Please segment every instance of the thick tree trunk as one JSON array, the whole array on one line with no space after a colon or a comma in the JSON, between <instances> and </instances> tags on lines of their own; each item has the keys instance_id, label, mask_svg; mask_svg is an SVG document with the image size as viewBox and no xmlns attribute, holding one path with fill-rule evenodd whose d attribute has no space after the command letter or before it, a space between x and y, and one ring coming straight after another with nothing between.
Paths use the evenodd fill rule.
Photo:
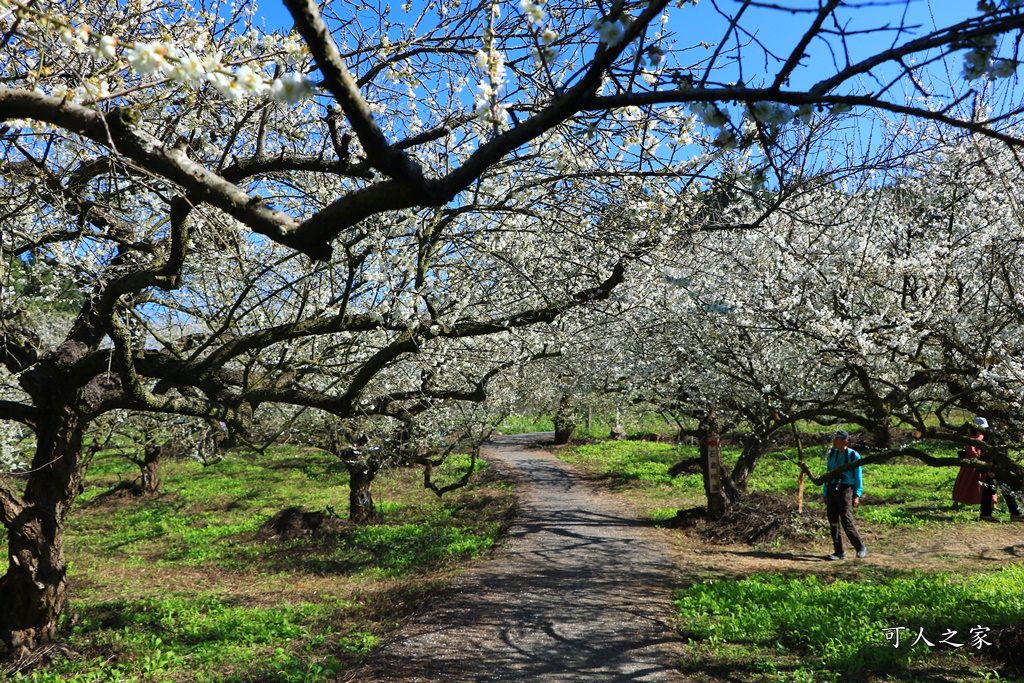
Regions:
<instances>
[{"instance_id":1,"label":"thick tree trunk","mask_svg":"<svg viewBox=\"0 0 1024 683\"><path fill-rule=\"evenodd\" d=\"M748 488L749 478L755 469L759 459L769 451L772 445L771 440L752 437L746 442L739 458L729 478L732 487L737 495L745 494Z\"/></svg>"},{"instance_id":2,"label":"thick tree trunk","mask_svg":"<svg viewBox=\"0 0 1024 683\"><path fill-rule=\"evenodd\" d=\"M567 445L570 441L576 426L572 421L561 421L557 419L555 420L554 443L556 445Z\"/></svg>"},{"instance_id":3,"label":"thick tree trunk","mask_svg":"<svg viewBox=\"0 0 1024 683\"><path fill-rule=\"evenodd\" d=\"M569 406L569 400L567 396L563 396L559 401L559 405L553 418L554 428L554 445L565 445L569 443L572 435L576 427L576 423L572 418Z\"/></svg>"},{"instance_id":4,"label":"thick tree trunk","mask_svg":"<svg viewBox=\"0 0 1024 683\"><path fill-rule=\"evenodd\" d=\"M15 520L7 525L9 564L7 573L0 581L0 639L17 654L23 654L54 638L58 619L64 610L67 594L66 566L63 549L63 534L66 515L81 489L80 459L84 424L69 408L47 414L37 429L37 449L25 490L23 507Z\"/></svg>"},{"instance_id":5,"label":"thick tree trunk","mask_svg":"<svg viewBox=\"0 0 1024 683\"><path fill-rule=\"evenodd\" d=\"M353 522L361 524L373 522L377 519L377 515L373 498L371 486L376 474L376 469L362 464L346 463L350 479L349 486L349 519Z\"/></svg>"},{"instance_id":6,"label":"thick tree trunk","mask_svg":"<svg viewBox=\"0 0 1024 683\"><path fill-rule=\"evenodd\" d=\"M141 476L138 484L139 492L143 494L153 494L158 491L160 483L159 469L163 452L163 446L159 446L152 444L145 446L143 460L140 464Z\"/></svg>"},{"instance_id":7,"label":"thick tree trunk","mask_svg":"<svg viewBox=\"0 0 1024 683\"><path fill-rule=\"evenodd\" d=\"M873 444L877 449L882 450L888 449L891 445L891 433L889 423L887 419L886 422L877 424L873 432Z\"/></svg>"},{"instance_id":8,"label":"thick tree trunk","mask_svg":"<svg viewBox=\"0 0 1024 683\"><path fill-rule=\"evenodd\" d=\"M719 429L714 413L710 413L701 421L699 438L700 442L699 450L705 491L708 501L707 509L709 518L715 520L720 519L727 512L731 502L727 494L724 468L721 457L721 449Z\"/></svg>"}]
</instances>

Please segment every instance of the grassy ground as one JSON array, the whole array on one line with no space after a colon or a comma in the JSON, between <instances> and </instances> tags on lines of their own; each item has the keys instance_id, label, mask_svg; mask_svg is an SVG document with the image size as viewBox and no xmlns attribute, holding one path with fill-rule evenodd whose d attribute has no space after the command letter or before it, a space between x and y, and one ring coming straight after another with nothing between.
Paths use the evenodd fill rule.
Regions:
<instances>
[{"instance_id":1,"label":"grassy ground","mask_svg":"<svg viewBox=\"0 0 1024 683\"><path fill-rule=\"evenodd\" d=\"M990 641L1002 626L1024 622L1024 524L992 526L979 522L977 508L954 510L950 498L956 468L934 469L908 461L864 468L865 498L855 517L872 551L867 560L832 564L821 559L830 549L826 528L818 525L817 537L803 543L775 541L770 547L748 548L704 542L691 534L665 529L665 538L676 545L686 581L678 590L675 604L681 633L689 642L683 662L685 673L699 681L921 681L1024 680L1024 671L1008 665L998 650L975 639ZM599 483L627 497L643 516L662 523L679 510L705 503L700 474L668 475L670 465L697 455L695 447L643 442L609 442L563 448L559 456L589 472ZM764 457L751 479L751 489L795 499L799 471L794 448ZM950 546L963 538L988 540L994 552L984 556L951 551ZM822 518L821 490L808 482L806 517ZM805 447L805 456L814 471L823 471L825 446ZM738 455L736 449L725 449L723 456L730 467ZM958 634L946 640L965 644L959 648L941 643L948 630ZM953 455L939 445L924 445L936 455ZM900 628L901 643L894 648L894 628ZM920 633L935 646L929 648L923 640L912 646Z\"/></svg>"},{"instance_id":2,"label":"grassy ground","mask_svg":"<svg viewBox=\"0 0 1024 683\"><path fill-rule=\"evenodd\" d=\"M340 672L400 625L409 611L454 570L492 545L501 531L511 505L511 491L485 471L470 488L438 499L423 488L415 471L391 471L380 476L374 489L384 521L360 528L337 522L337 533L286 540L263 537L258 529L271 515L288 506L347 513L347 475L335 458L307 449L281 448L264 455L236 454L206 469L187 459L165 463L162 492L150 498L102 496L120 481L136 476L132 466L118 457L99 458L87 479L86 488L72 514L66 540L71 588L70 611L63 624L60 648L43 653L52 665L8 677L16 681L177 681L276 682L321 681Z\"/></svg>"}]
</instances>

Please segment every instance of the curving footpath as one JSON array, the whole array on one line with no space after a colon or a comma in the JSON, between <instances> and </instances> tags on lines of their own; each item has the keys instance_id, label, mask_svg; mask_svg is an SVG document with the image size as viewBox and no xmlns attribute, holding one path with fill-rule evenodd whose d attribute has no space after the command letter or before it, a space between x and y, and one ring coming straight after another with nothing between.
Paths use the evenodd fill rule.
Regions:
<instances>
[{"instance_id":1,"label":"curving footpath","mask_svg":"<svg viewBox=\"0 0 1024 683\"><path fill-rule=\"evenodd\" d=\"M498 437L484 453L486 459L516 479L520 508L506 544L481 565L459 576L442 595L348 680L361 683L480 683L498 681L585 683L663 682L685 680L677 668L682 643L671 625L671 591L677 572L668 552L648 530L615 501L591 488L573 469L545 451L528 449L529 442L545 435L532 434Z\"/></svg>"}]
</instances>

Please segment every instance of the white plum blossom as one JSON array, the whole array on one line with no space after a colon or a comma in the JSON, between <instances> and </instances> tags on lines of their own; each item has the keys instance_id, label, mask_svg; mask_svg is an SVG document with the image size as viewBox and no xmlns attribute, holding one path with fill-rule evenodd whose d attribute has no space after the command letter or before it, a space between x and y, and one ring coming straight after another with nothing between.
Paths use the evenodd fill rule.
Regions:
<instances>
[{"instance_id":1,"label":"white plum blossom","mask_svg":"<svg viewBox=\"0 0 1024 683\"><path fill-rule=\"evenodd\" d=\"M98 80L91 79L75 89L73 100L81 102L97 102L109 98L110 95L109 84L105 78Z\"/></svg>"},{"instance_id":2,"label":"white plum blossom","mask_svg":"<svg viewBox=\"0 0 1024 683\"><path fill-rule=\"evenodd\" d=\"M991 79L1009 78L1015 74L1019 64L1016 60L1004 59L998 59L991 62L988 71Z\"/></svg>"},{"instance_id":3,"label":"white plum blossom","mask_svg":"<svg viewBox=\"0 0 1024 683\"><path fill-rule=\"evenodd\" d=\"M543 24L547 19L547 13L541 5L530 0L520 0L520 7L524 15L531 24L535 26Z\"/></svg>"},{"instance_id":4,"label":"white plum blossom","mask_svg":"<svg viewBox=\"0 0 1024 683\"><path fill-rule=\"evenodd\" d=\"M595 15L590 23L598 33L601 43L611 46L617 45L624 38L624 27L621 20L607 19L599 15Z\"/></svg>"},{"instance_id":5,"label":"white plum blossom","mask_svg":"<svg viewBox=\"0 0 1024 683\"><path fill-rule=\"evenodd\" d=\"M720 128L725 126L729 121L728 117L715 103L703 103L698 102L690 104L690 110L706 125L715 128Z\"/></svg>"},{"instance_id":6,"label":"white plum blossom","mask_svg":"<svg viewBox=\"0 0 1024 683\"><path fill-rule=\"evenodd\" d=\"M78 53L83 53L87 50L91 29L87 26L81 26L77 27L65 26L60 30L59 35L62 42L73 50Z\"/></svg>"},{"instance_id":7,"label":"white plum blossom","mask_svg":"<svg viewBox=\"0 0 1024 683\"><path fill-rule=\"evenodd\" d=\"M507 107L498 102L499 93L505 83L505 61L503 53L486 44L484 49L479 50L476 55L477 64L484 72L484 78L477 84L478 96L474 102L474 110L477 119L486 124L494 126L505 126L509 119Z\"/></svg>"},{"instance_id":8,"label":"white plum blossom","mask_svg":"<svg viewBox=\"0 0 1024 683\"><path fill-rule=\"evenodd\" d=\"M790 122L795 117L795 112L788 106L770 102L756 102L748 105L747 110L750 117L764 123L778 125L783 125Z\"/></svg>"},{"instance_id":9,"label":"white plum blossom","mask_svg":"<svg viewBox=\"0 0 1024 683\"><path fill-rule=\"evenodd\" d=\"M119 43L118 38L111 36L104 35L90 47L90 51L93 56L98 59L103 58L112 60L116 58L116 48Z\"/></svg>"},{"instance_id":10,"label":"white plum blossom","mask_svg":"<svg viewBox=\"0 0 1024 683\"><path fill-rule=\"evenodd\" d=\"M175 59L169 61L169 68L167 72L170 77L178 82L187 83L198 83L205 80L206 70L203 60L193 53L188 53Z\"/></svg>"},{"instance_id":11,"label":"white plum blossom","mask_svg":"<svg viewBox=\"0 0 1024 683\"><path fill-rule=\"evenodd\" d=\"M242 91L243 95L262 95L271 88L264 81L261 74L253 70L247 65L242 65L234 74L234 79L238 88Z\"/></svg>"},{"instance_id":12,"label":"white plum blossom","mask_svg":"<svg viewBox=\"0 0 1024 683\"><path fill-rule=\"evenodd\" d=\"M273 99L289 104L295 104L312 96L315 92L313 87L303 75L298 73L287 73L272 81L270 92Z\"/></svg>"},{"instance_id":13,"label":"white plum blossom","mask_svg":"<svg viewBox=\"0 0 1024 683\"><path fill-rule=\"evenodd\" d=\"M545 63L550 63L557 59L558 53L556 49L552 46L542 46L539 48L535 47L530 49L534 60L535 65L539 66Z\"/></svg>"},{"instance_id":14,"label":"white plum blossom","mask_svg":"<svg viewBox=\"0 0 1024 683\"><path fill-rule=\"evenodd\" d=\"M814 113L814 107L809 104L802 105L796 110L795 117L803 123L808 125L812 121Z\"/></svg>"},{"instance_id":15,"label":"white plum blossom","mask_svg":"<svg viewBox=\"0 0 1024 683\"><path fill-rule=\"evenodd\" d=\"M287 63L293 65L302 61L307 53L305 44L299 40L294 36L290 35L282 44L286 54Z\"/></svg>"},{"instance_id":16,"label":"white plum blossom","mask_svg":"<svg viewBox=\"0 0 1024 683\"><path fill-rule=\"evenodd\" d=\"M167 48L159 43L149 43L139 41L125 52L125 57L134 70L141 75L151 75L159 72L166 63Z\"/></svg>"},{"instance_id":17,"label":"white plum blossom","mask_svg":"<svg viewBox=\"0 0 1024 683\"><path fill-rule=\"evenodd\" d=\"M219 70L207 72L206 77L207 81L222 95L231 100L236 100L241 99L244 95L243 89L239 87L237 80L230 75Z\"/></svg>"},{"instance_id":18,"label":"white plum blossom","mask_svg":"<svg viewBox=\"0 0 1024 683\"><path fill-rule=\"evenodd\" d=\"M731 130L722 130L713 142L714 145L722 149L735 149L738 147L739 141L735 133Z\"/></svg>"}]
</instances>

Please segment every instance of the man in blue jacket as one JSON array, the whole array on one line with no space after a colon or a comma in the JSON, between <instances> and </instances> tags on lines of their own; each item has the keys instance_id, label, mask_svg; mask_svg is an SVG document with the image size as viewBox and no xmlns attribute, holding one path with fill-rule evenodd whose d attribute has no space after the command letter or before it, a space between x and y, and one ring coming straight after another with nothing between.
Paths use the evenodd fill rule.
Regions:
<instances>
[{"instance_id":1,"label":"man in blue jacket","mask_svg":"<svg viewBox=\"0 0 1024 683\"><path fill-rule=\"evenodd\" d=\"M840 560L845 559L842 534L843 530L855 549L858 558L866 557L867 551L861 540L853 519L853 509L859 505L863 484L861 468L856 467L826 482L823 491L834 549L834 553L828 556L828 560ZM849 433L844 430L839 430L834 434L833 445L827 456L827 469L830 471L860 459L859 453L849 448Z\"/></svg>"}]
</instances>

